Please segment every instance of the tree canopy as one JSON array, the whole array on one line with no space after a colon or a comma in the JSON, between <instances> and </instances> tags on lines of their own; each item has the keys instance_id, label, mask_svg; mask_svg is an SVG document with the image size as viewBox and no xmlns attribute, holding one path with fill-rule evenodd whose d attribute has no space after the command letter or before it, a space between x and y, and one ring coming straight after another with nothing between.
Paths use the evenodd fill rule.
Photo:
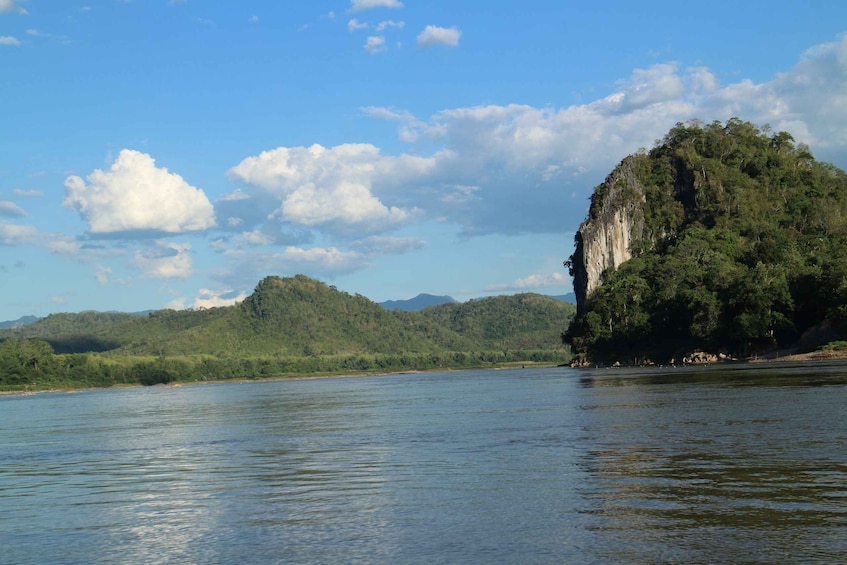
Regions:
<instances>
[{"instance_id":1,"label":"tree canopy","mask_svg":"<svg viewBox=\"0 0 847 565\"><path fill-rule=\"evenodd\" d=\"M634 156L639 181L643 186L644 237L632 248L634 257L614 270L605 271L602 284L587 298L585 313L573 320L564 336L579 356L595 361L652 359L667 360L696 348L719 350L742 356L799 343L811 333L833 336L844 330L847 319L847 174L832 165L816 161L805 144L796 144L788 132L769 134L769 130L735 118L706 125L696 121L676 125L651 151Z\"/></svg>"}]
</instances>

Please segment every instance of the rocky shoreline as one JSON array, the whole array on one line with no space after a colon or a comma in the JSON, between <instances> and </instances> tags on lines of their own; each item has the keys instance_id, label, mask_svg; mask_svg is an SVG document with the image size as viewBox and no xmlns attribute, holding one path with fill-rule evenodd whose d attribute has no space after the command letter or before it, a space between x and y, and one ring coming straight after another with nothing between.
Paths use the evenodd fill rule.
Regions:
<instances>
[{"instance_id":1,"label":"rocky shoreline","mask_svg":"<svg viewBox=\"0 0 847 565\"><path fill-rule=\"evenodd\" d=\"M712 353L700 351L695 351L679 360L673 359L667 364L673 366L683 366L706 365L722 363L754 363L777 362L797 362L835 360L847 359L847 349L831 349L829 350L818 350L810 352L798 353L794 350L780 350L761 355L757 355L744 358L738 358L722 353ZM657 366L657 364L648 359L642 360L635 363L622 363L618 360L610 365L592 363L584 358L574 358L569 365L573 368L620 367L644 367Z\"/></svg>"}]
</instances>

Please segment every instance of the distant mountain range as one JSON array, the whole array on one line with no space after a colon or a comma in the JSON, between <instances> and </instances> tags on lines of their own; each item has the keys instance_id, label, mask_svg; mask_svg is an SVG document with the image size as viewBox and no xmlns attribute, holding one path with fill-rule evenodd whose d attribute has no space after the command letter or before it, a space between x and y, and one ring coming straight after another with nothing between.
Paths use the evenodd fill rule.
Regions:
<instances>
[{"instance_id":1,"label":"distant mountain range","mask_svg":"<svg viewBox=\"0 0 847 565\"><path fill-rule=\"evenodd\" d=\"M25 316L16 320L0 322L0 330L5 329L12 329L22 327L36 322L42 318L34 316Z\"/></svg>"},{"instance_id":2,"label":"distant mountain range","mask_svg":"<svg viewBox=\"0 0 847 565\"><path fill-rule=\"evenodd\" d=\"M379 303L384 309L391 310L418 311L430 306L453 303L458 302L450 296L439 296L422 293L415 297L407 300L390 300Z\"/></svg>"}]
</instances>

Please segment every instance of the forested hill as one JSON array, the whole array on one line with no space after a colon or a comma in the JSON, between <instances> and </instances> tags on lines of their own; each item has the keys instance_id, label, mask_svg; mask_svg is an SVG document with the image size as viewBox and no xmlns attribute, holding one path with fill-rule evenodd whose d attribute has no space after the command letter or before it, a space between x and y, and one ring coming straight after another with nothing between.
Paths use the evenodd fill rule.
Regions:
<instances>
[{"instance_id":1,"label":"forested hill","mask_svg":"<svg viewBox=\"0 0 847 565\"><path fill-rule=\"evenodd\" d=\"M515 295L486 298L460 303L446 304L428 307L420 311L423 316L441 326L446 327L490 349L547 349L561 345L560 335L550 332L550 328L555 326L560 321L572 319L575 312L574 306L551 297L528 293Z\"/></svg>"},{"instance_id":2,"label":"forested hill","mask_svg":"<svg viewBox=\"0 0 847 565\"><path fill-rule=\"evenodd\" d=\"M577 236L577 250L569 261L573 274L588 292L565 336L581 357L593 362L651 360L665 361L696 349L723 351L740 356L801 344L815 345L844 335L847 318L847 174L832 165L816 161L806 145L796 144L789 132L772 133L735 118L726 122L677 124L652 150L627 157L606 182L596 188L587 219ZM616 218L631 228L630 258L606 270L598 287L586 286L589 245L584 240Z\"/></svg>"},{"instance_id":3,"label":"forested hill","mask_svg":"<svg viewBox=\"0 0 847 565\"><path fill-rule=\"evenodd\" d=\"M412 354L518 348L545 349L561 348L559 333L574 311L571 306L537 295L525 295L516 302L511 296L480 300L497 319L487 315L455 325L452 318L404 311L389 311L361 295L352 295L305 276L299 275L291 278L268 277L258 284L253 294L238 305L213 309L180 311L164 310L153 312L146 317L90 313L53 315L26 327L0 332L0 338L40 338L48 342L57 353L104 352L121 355L175 356L200 354L231 357L280 356L321 356L367 354ZM493 334L484 326L496 327Z\"/></svg>"}]
</instances>

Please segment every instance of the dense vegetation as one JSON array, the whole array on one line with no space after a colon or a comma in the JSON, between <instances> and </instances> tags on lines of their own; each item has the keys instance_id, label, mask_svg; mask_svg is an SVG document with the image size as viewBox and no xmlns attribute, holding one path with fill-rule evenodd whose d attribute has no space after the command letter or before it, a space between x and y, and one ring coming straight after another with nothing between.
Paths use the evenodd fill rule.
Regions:
<instances>
[{"instance_id":1,"label":"dense vegetation","mask_svg":"<svg viewBox=\"0 0 847 565\"><path fill-rule=\"evenodd\" d=\"M559 321L572 319L575 313L575 307L571 304L559 301L553 298L536 294L519 294L511 296L503 296L428 307L421 311L426 318L490 349L550 349L555 347L560 340L558 335L550 332L550 327L555 327Z\"/></svg>"},{"instance_id":2,"label":"dense vegetation","mask_svg":"<svg viewBox=\"0 0 847 565\"><path fill-rule=\"evenodd\" d=\"M634 257L612 272L604 273L602 284L589 296L583 314L573 321L563 337L579 356L596 362L653 360L662 362L699 348L743 356L804 343L817 345L844 332L847 319L847 175L832 165L816 161L808 149L785 132L772 134L738 118L726 122L677 124L653 150L635 156L638 179L643 187L644 237L633 249ZM592 211L604 196L599 187L592 200Z\"/></svg>"},{"instance_id":3,"label":"dense vegetation","mask_svg":"<svg viewBox=\"0 0 847 565\"><path fill-rule=\"evenodd\" d=\"M327 373L418 370L437 368L466 368L513 362L566 362L570 355L557 339L558 332L573 314L573 306L549 298L531 294L474 301L467 306L455 304L435 307L428 313L389 311L362 296L349 294L299 274L292 278L268 277L259 283L254 293L238 305L204 310L161 310L145 316L91 313L53 315L23 328L0 332L0 387L8 389L154 384L170 382ZM445 306L459 309L454 315L446 313Z\"/></svg>"}]
</instances>

